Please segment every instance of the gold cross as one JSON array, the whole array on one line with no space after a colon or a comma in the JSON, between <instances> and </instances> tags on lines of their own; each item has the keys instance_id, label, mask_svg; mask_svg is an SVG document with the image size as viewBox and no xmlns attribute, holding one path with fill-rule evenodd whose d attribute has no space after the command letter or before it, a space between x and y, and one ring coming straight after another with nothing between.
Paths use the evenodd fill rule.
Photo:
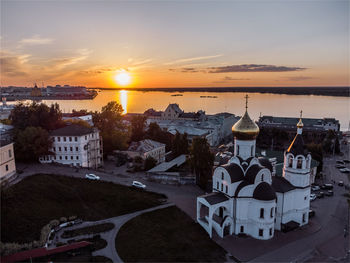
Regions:
<instances>
[{"instance_id":1,"label":"gold cross","mask_svg":"<svg viewBox=\"0 0 350 263\"><path fill-rule=\"evenodd\" d=\"M248 105L248 97L249 99L248 95L245 96L246 102L246 106L245 107L247 111Z\"/></svg>"}]
</instances>

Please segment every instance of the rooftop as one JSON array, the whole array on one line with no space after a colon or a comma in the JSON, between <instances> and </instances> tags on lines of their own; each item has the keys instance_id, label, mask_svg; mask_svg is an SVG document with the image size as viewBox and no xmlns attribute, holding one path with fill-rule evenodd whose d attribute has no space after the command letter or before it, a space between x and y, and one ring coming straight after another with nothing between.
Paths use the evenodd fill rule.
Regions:
<instances>
[{"instance_id":1,"label":"rooftop","mask_svg":"<svg viewBox=\"0 0 350 263\"><path fill-rule=\"evenodd\" d=\"M92 133L94 132L94 128L82 126L82 125L73 124L68 126L54 130L49 134L52 136L80 136Z\"/></svg>"},{"instance_id":2,"label":"rooftop","mask_svg":"<svg viewBox=\"0 0 350 263\"><path fill-rule=\"evenodd\" d=\"M128 150L129 151L133 151L145 153L157 148L161 147L165 147L165 144L155 141L148 139L143 140L138 142L132 142L129 147Z\"/></svg>"}]
</instances>

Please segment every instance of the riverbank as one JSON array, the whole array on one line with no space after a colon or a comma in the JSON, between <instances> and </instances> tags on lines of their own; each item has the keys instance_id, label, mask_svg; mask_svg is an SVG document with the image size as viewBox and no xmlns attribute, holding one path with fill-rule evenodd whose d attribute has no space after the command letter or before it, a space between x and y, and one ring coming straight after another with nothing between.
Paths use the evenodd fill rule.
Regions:
<instances>
[{"instance_id":1,"label":"riverbank","mask_svg":"<svg viewBox=\"0 0 350 263\"><path fill-rule=\"evenodd\" d=\"M193 87L183 88L179 87L169 88L141 88L137 87L133 88L100 88L90 88L88 89L101 90L124 90L135 91L150 92L154 91L163 92L177 92L181 93L186 92L211 92L222 93L229 92L233 93L237 92L254 93L286 94L287 95L310 95L329 96L333 96L350 97L350 87Z\"/></svg>"}]
</instances>

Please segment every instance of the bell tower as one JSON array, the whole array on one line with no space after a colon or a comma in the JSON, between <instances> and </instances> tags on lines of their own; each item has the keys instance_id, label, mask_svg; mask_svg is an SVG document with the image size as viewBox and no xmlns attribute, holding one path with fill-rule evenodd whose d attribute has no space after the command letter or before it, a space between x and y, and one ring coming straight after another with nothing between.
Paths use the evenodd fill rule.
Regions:
<instances>
[{"instance_id":1,"label":"bell tower","mask_svg":"<svg viewBox=\"0 0 350 263\"><path fill-rule=\"evenodd\" d=\"M302 112L301 110L299 122L297 124L297 133L295 137L287 150L285 151L284 156L283 177L289 181L293 186L298 187L306 187L310 185L310 177L311 157L306 148L302 136L303 123L302 120Z\"/></svg>"}]
</instances>

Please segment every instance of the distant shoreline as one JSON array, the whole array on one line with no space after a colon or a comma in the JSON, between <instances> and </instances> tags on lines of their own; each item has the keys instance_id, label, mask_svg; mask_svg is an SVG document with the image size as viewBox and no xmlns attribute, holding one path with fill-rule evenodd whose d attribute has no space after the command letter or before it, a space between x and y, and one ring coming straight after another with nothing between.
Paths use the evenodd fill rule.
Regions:
<instances>
[{"instance_id":1,"label":"distant shoreline","mask_svg":"<svg viewBox=\"0 0 350 263\"><path fill-rule=\"evenodd\" d=\"M165 92L171 92L169 93L177 92L181 93L186 92L215 92L219 93L230 92L235 92L258 93L282 94L289 95L310 95L329 96L333 96L350 97L350 87L205 87L171 88L101 88L97 87L95 88L89 88L87 89L102 90L128 90L133 91L152 92L156 91Z\"/></svg>"}]
</instances>

